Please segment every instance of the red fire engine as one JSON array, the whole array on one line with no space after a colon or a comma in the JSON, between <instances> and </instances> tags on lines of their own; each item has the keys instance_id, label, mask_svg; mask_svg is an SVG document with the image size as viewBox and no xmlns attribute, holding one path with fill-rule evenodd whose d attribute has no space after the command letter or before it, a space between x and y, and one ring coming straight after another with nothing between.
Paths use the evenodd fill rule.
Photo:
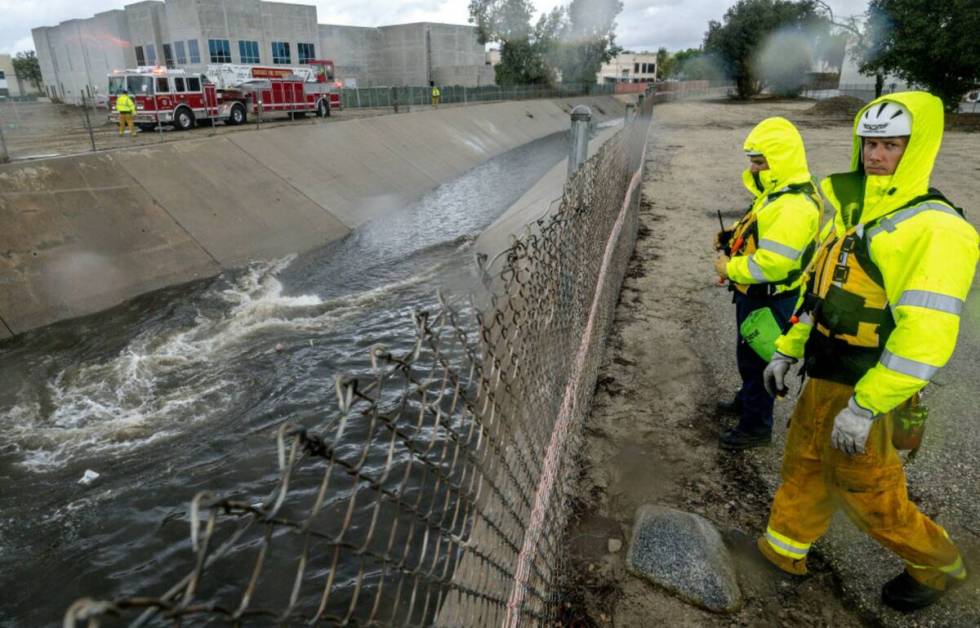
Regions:
<instances>
[{"instance_id":1,"label":"red fire engine","mask_svg":"<svg viewBox=\"0 0 980 628\"><path fill-rule=\"evenodd\" d=\"M108 102L111 120L119 120L115 107L116 96L126 88L136 104L135 125L144 130L151 130L160 125L172 125L179 130L185 130L205 121L221 121L233 125L244 124L249 116L263 116L273 113L284 113L291 117L311 113L324 117L331 115L331 110L340 108L340 92L333 78L333 63L329 61L310 61L306 67L273 67L221 64L209 66L205 74L188 74L183 70L158 67L140 67L134 70L117 71L109 76Z\"/></svg>"}]
</instances>

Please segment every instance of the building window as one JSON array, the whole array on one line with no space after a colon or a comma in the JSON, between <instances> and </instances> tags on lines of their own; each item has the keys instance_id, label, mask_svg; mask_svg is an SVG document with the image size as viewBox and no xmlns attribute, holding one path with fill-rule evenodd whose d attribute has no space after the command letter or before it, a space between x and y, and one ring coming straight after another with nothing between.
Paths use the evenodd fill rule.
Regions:
<instances>
[{"instance_id":1,"label":"building window","mask_svg":"<svg viewBox=\"0 0 980 628\"><path fill-rule=\"evenodd\" d=\"M230 44L228 40L209 39L208 44L210 60L213 63L231 63Z\"/></svg>"},{"instance_id":2,"label":"building window","mask_svg":"<svg viewBox=\"0 0 980 628\"><path fill-rule=\"evenodd\" d=\"M163 44L162 50L163 48L164 62L167 68L171 68L175 67L174 58L173 52L171 44Z\"/></svg>"},{"instance_id":3,"label":"building window","mask_svg":"<svg viewBox=\"0 0 980 628\"><path fill-rule=\"evenodd\" d=\"M288 42L272 42L272 46L273 64L291 64L290 47Z\"/></svg>"},{"instance_id":4,"label":"building window","mask_svg":"<svg viewBox=\"0 0 980 628\"><path fill-rule=\"evenodd\" d=\"M197 64L201 63L201 59L199 49L198 42L195 38L191 40L187 40L188 51L189 55L189 63L193 64Z\"/></svg>"},{"instance_id":5,"label":"building window","mask_svg":"<svg viewBox=\"0 0 980 628\"><path fill-rule=\"evenodd\" d=\"M310 43L298 43L297 46L298 62L302 64L307 63L315 58L315 51L314 44Z\"/></svg>"},{"instance_id":6,"label":"building window","mask_svg":"<svg viewBox=\"0 0 980 628\"><path fill-rule=\"evenodd\" d=\"M5 72L2 70L0 70L0 80L5 80Z\"/></svg>"},{"instance_id":7,"label":"building window","mask_svg":"<svg viewBox=\"0 0 980 628\"><path fill-rule=\"evenodd\" d=\"M136 62L137 66L145 66L146 64L145 59L144 50L142 46L136 46L135 48L136 58Z\"/></svg>"},{"instance_id":8,"label":"building window","mask_svg":"<svg viewBox=\"0 0 980 628\"><path fill-rule=\"evenodd\" d=\"M634 63L634 74L638 74L640 72L639 63Z\"/></svg>"},{"instance_id":9,"label":"building window","mask_svg":"<svg viewBox=\"0 0 980 628\"><path fill-rule=\"evenodd\" d=\"M174 44L174 50L176 54L176 62L179 66L187 63L185 42L181 41L175 41Z\"/></svg>"},{"instance_id":10,"label":"building window","mask_svg":"<svg viewBox=\"0 0 980 628\"><path fill-rule=\"evenodd\" d=\"M155 49L155 45L145 45L145 53L147 65L153 66L157 65L157 58Z\"/></svg>"},{"instance_id":11,"label":"building window","mask_svg":"<svg viewBox=\"0 0 980 628\"><path fill-rule=\"evenodd\" d=\"M260 63L259 50L258 41L239 41L239 50L241 63L248 64L256 64Z\"/></svg>"}]
</instances>

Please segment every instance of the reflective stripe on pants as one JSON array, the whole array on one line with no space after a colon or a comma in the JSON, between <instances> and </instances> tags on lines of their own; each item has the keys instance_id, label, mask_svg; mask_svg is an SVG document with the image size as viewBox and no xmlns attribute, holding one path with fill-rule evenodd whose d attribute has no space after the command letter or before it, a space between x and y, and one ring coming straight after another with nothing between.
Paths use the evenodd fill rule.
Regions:
<instances>
[{"instance_id":1,"label":"reflective stripe on pants","mask_svg":"<svg viewBox=\"0 0 980 628\"><path fill-rule=\"evenodd\" d=\"M782 470L782 483L777 492L770 512L769 529L784 541L789 540L797 548L807 547L824 534L836 509L842 508L855 524L882 545L896 553L910 566L909 573L921 583L939 589L945 589L947 575L958 578L966 576L959 553L944 530L927 517L908 499L905 473L900 458L891 443L891 415L876 419L866 444L866 453L850 457L830 446L830 436L837 413L844 408L853 392L853 387L818 379L809 379L792 415Z\"/></svg>"}]
</instances>

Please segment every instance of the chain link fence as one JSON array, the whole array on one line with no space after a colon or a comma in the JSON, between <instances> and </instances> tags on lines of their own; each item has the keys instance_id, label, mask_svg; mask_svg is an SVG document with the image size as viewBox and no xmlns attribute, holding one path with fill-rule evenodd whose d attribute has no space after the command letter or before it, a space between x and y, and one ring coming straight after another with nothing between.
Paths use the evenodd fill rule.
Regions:
<instances>
[{"instance_id":1,"label":"chain link fence","mask_svg":"<svg viewBox=\"0 0 980 628\"><path fill-rule=\"evenodd\" d=\"M507 250L491 259L477 258L484 289L469 299L441 296L429 311L414 311L415 344L402 354L375 345L370 351L371 377L337 377L333 400L317 430L281 425L275 437L279 480L261 494L196 494L183 516L190 533L158 559L185 565L187 574L166 589L106 600L80 599L67 610L63 625L254 625L314 623L345 625L512 625L549 623L556 615L572 470L570 460L592 397L603 346L637 232L641 173L653 99L648 98L641 111L574 174L556 211L534 222Z\"/></svg>"}]
</instances>

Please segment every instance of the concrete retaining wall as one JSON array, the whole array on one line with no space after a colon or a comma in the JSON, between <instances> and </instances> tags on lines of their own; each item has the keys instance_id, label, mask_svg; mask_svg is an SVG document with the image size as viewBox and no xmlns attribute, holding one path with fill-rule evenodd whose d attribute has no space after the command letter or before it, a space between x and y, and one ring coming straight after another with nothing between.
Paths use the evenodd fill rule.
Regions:
<instances>
[{"instance_id":1,"label":"concrete retaining wall","mask_svg":"<svg viewBox=\"0 0 980 628\"><path fill-rule=\"evenodd\" d=\"M566 129L571 105L582 100L603 111L605 119L622 115L623 105L611 97L558 102L530 101L459 107L326 124L286 126L111 152L0 166L0 338L61 320L96 312L148 291L209 276L252 260L273 258L308 250L345 236L354 227L380 212L405 207L428 191L495 156L540 137Z\"/></svg>"}]
</instances>

